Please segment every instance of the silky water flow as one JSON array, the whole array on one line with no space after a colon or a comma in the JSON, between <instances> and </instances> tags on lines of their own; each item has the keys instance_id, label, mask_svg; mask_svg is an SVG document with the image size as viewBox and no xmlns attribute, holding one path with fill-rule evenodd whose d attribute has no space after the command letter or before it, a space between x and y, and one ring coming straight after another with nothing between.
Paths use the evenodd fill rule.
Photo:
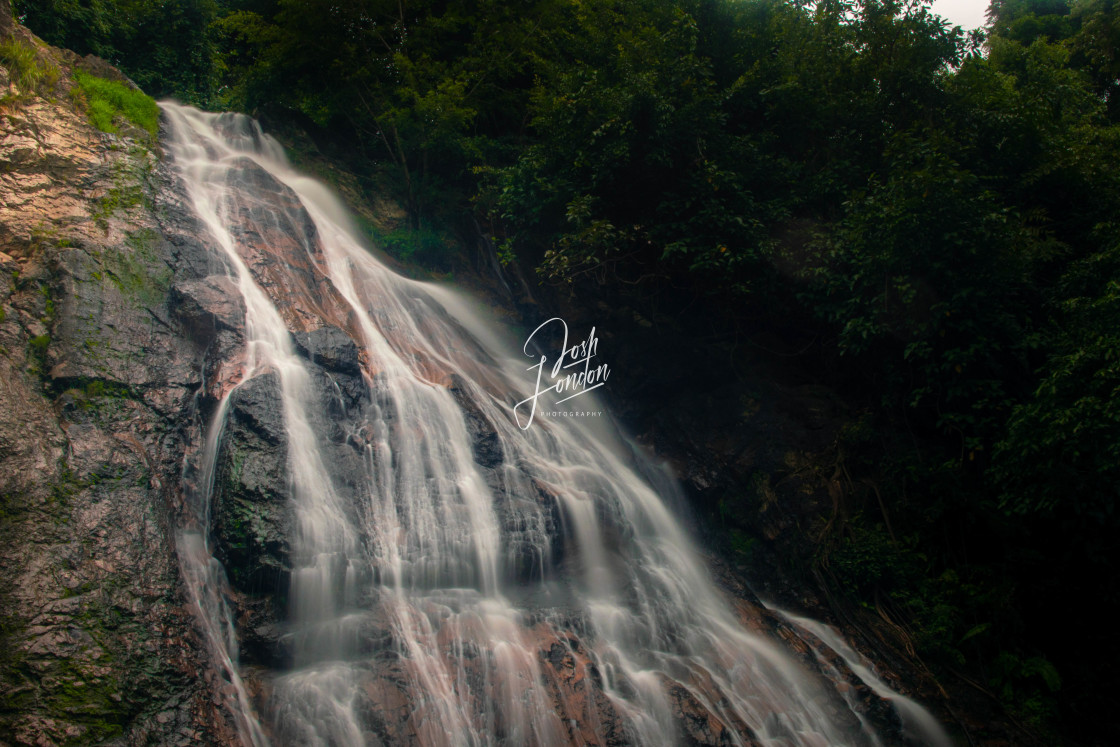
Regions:
<instances>
[{"instance_id":1,"label":"silky water flow","mask_svg":"<svg viewBox=\"0 0 1120 747\"><path fill-rule=\"evenodd\" d=\"M539 418L521 429L512 408L533 393L529 358L467 299L444 287L407 279L392 272L358 238L342 205L324 186L292 169L279 146L246 116L211 114L166 102L167 151L214 253L213 263L244 307L243 350L206 429L192 522L176 537L185 579L222 683L223 702L244 743L254 745L510 745L637 744L822 745L952 744L928 711L892 691L832 628L774 611L767 614L803 641L799 657L720 593L665 493L673 484L651 464L602 418ZM211 544L209 505L232 392L261 376L270 376L282 407L292 534L283 643L290 665L266 674L267 687L248 688L238 662L238 639L224 571ZM298 339L328 325L340 329L359 351L361 396L346 402L330 377L315 376ZM869 719L869 700L885 705L888 718ZM589 393L578 408L602 410Z\"/></svg>"}]
</instances>

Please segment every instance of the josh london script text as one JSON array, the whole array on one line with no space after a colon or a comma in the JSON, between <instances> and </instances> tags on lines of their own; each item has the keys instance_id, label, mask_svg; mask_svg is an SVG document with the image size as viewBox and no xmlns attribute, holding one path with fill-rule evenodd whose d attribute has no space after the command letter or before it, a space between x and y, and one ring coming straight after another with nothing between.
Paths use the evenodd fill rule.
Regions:
<instances>
[{"instance_id":1,"label":"josh london script text","mask_svg":"<svg viewBox=\"0 0 1120 747\"><path fill-rule=\"evenodd\" d=\"M556 400L555 406L587 393L603 385L610 375L609 365L603 364L592 367L591 360L597 356L598 340L593 326L587 339L568 347L568 326L562 318L555 317L543 323L530 334L523 347L524 355L534 357L529 348L536 335L551 324L559 324L564 335L560 353L553 364L546 381L545 367L549 359L547 355L540 355L540 361L526 370L536 370L535 394L515 404L514 414L520 428L527 430L532 423L537 410L538 399L546 392L555 391L558 395L568 393L564 398ZM599 411L546 411L547 415L580 416L600 415ZM528 406L528 421L522 425L520 411L523 406ZM566 373L570 368L577 370Z\"/></svg>"}]
</instances>

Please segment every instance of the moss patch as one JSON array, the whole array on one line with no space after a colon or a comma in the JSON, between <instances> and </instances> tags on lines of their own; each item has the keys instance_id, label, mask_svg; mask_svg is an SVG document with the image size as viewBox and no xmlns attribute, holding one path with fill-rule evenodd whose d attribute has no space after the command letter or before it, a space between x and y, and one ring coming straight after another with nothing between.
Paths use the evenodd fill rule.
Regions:
<instances>
[{"instance_id":1,"label":"moss patch","mask_svg":"<svg viewBox=\"0 0 1120 747\"><path fill-rule=\"evenodd\" d=\"M171 286L172 276L170 269L160 263L156 257L153 246L158 237L153 231L145 229L127 235L125 246L111 247L100 255L102 269L97 274L101 278L108 279L134 306L141 308L161 304Z\"/></svg>"},{"instance_id":2,"label":"moss patch","mask_svg":"<svg viewBox=\"0 0 1120 747\"><path fill-rule=\"evenodd\" d=\"M45 375L47 366L47 351L50 344L51 338L49 334L44 334L31 338L28 342L28 356L27 354L29 372L34 376L40 376Z\"/></svg>"}]
</instances>

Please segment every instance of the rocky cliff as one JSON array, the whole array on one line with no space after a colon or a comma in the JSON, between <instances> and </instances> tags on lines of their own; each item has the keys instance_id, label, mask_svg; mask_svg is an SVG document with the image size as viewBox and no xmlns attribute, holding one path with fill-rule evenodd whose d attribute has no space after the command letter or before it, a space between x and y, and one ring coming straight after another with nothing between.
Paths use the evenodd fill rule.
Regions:
<instances>
[{"instance_id":1,"label":"rocky cliff","mask_svg":"<svg viewBox=\"0 0 1120 747\"><path fill-rule=\"evenodd\" d=\"M173 280L205 276L205 259L195 238L198 229L181 204L148 134L120 120L120 134L104 133L91 125L70 75L78 68L114 75L108 65L51 49L17 26L0 73L0 90L5 90L0 121L0 732L14 744L85 744L107 741L135 744L191 744L226 741L232 733L216 709L210 686L214 681L184 598L171 533L180 505L184 459L199 435L191 418L204 349L170 310Z\"/></svg>"}]
</instances>

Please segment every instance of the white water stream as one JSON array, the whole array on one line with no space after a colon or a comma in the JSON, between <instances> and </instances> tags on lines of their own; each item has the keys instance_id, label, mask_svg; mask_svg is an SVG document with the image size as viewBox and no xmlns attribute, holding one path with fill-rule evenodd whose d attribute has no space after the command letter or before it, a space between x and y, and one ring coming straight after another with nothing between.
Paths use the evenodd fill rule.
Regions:
<instances>
[{"instance_id":1,"label":"white water stream","mask_svg":"<svg viewBox=\"0 0 1120 747\"><path fill-rule=\"evenodd\" d=\"M399 277L384 266L357 238L345 210L327 188L291 169L278 146L247 117L208 114L165 102L170 138L167 146L215 252L245 302L246 362L242 381L273 372L280 385L295 522L287 633L294 665L273 677L265 694L253 702L239 678L233 622L221 594L222 573L202 532L183 532L178 543L191 590L230 686L227 703L247 744L336 745L394 744L459 745L675 744L685 741L680 713L691 705L727 743L809 747L882 744L862 717L839 718L836 704L847 707L832 681L810 671L769 638L747 630L717 589L679 519L640 472L638 458L610 430L609 418L538 418L528 430L518 427L512 407L533 393L528 358L456 291ZM320 430L322 393L314 390L306 358L297 353L288 308L304 293L256 278L232 220L238 205L259 199L244 176L248 161L290 189L313 223L319 241L300 259L325 277L342 313L329 324L347 327L363 353L369 405L344 423L365 467L358 479L333 474ZM556 650L590 673L586 681L558 680L544 654ZM209 491L228 394L210 427L203 464ZM495 455L494 464L480 464L476 451L478 422L485 423ZM302 223L303 213L273 216L276 226ZM864 681L888 698L896 695L873 675ZM577 409L604 409L587 394ZM840 654L840 643L812 630ZM610 712L617 724L594 721Z\"/></svg>"}]
</instances>

